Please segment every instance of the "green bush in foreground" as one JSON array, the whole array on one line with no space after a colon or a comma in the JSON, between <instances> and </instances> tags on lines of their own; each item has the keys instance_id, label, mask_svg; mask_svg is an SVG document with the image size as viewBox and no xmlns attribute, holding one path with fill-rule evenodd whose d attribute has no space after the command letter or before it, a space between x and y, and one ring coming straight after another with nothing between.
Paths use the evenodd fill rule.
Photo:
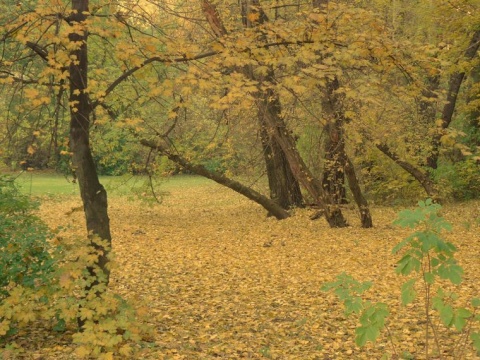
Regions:
<instances>
[{"instance_id":1,"label":"green bush in foreground","mask_svg":"<svg viewBox=\"0 0 480 360\"><path fill-rule=\"evenodd\" d=\"M50 248L48 241L52 236L47 226L31 212L38 207L37 203L31 201L27 196L20 194L14 183L14 179L1 175L0 180L0 270L0 301L9 294L8 288L17 285L33 288L49 282L54 271L55 262L49 252Z\"/></svg>"},{"instance_id":2,"label":"green bush in foreground","mask_svg":"<svg viewBox=\"0 0 480 360\"><path fill-rule=\"evenodd\" d=\"M441 237L442 230L451 231L451 226L439 213L441 206L429 200L419 203L418 209L401 211L393 224L403 227L417 230L394 247L392 251L395 254L402 252L402 258L397 262L396 273L411 277L401 286L401 301L403 306L412 303L417 297L416 288L421 288L424 293L422 298L423 320L418 323L424 323L425 349L425 358L429 358L433 349L436 355L442 358L440 332L440 323L448 329L453 328L460 334L450 352L454 359L463 359L466 345L469 339L478 353L480 350L480 332L478 331L480 302L479 298L472 299L469 308L455 307L454 303L458 296L453 292L446 291L438 284L439 280L445 280L454 285L459 285L462 281L463 269L454 258L455 246ZM374 342L383 330L388 328L386 322L389 312L387 305L363 300L361 295L372 286L372 282L360 282L344 273L337 276L336 281L324 284L322 291L333 291L343 303L346 315L357 314L360 324L356 329L356 344L361 347L369 341ZM388 333L393 353L398 357L398 352L390 331ZM403 353L403 358L409 358L408 353Z\"/></svg>"},{"instance_id":3,"label":"green bush in foreground","mask_svg":"<svg viewBox=\"0 0 480 360\"><path fill-rule=\"evenodd\" d=\"M101 271L97 266L100 250L92 244L101 244L103 249L107 247L106 242L92 236L82 238L66 236L55 236L40 219L31 213L38 205L25 196L19 193L12 179L0 176L0 270L0 340L3 349L2 354L5 358L21 357L25 351L14 342L9 344L9 339L20 329L28 329L32 323L38 323L60 333L68 328L77 331L72 337L77 357L93 357L97 359L111 359L115 354L128 358L133 357L137 345L149 332L136 308L140 304L131 304L115 293L108 291L105 280L96 284L88 269L93 269L98 275ZM80 330L77 326L78 322L84 324Z\"/></svg>"}]
</instances>

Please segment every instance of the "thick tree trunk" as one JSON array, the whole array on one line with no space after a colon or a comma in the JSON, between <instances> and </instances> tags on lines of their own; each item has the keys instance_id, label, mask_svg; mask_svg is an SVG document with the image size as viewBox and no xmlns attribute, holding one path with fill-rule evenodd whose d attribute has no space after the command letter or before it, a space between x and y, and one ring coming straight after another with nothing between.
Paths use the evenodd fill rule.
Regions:
<instances>
[{"instance_id":1,"label":"thick tree trunk","mask_svg":"<svg viewBox=\"0 0 480 360\"><path fill-rule=\"evenodd\" d=\"M87 83L88 62L87 41L88 33L86 28L81 30L76 27L76 31L69 34L70 43L78 44L76 49L69 54L77 60L71 63L69 70L70 92L69 98L71 119L70 124L70 146L72 154L72 161L79 185L85 213L87 231L91 241L91 246L100 253L96 266L88 268L89 273L92 277L91 281L86 290L94 290L97 294L104 290L109 281L108 258L108 249L95 242L97 238L106 240L110 246L111 240L109 221L107 210L107 195L104 187L100 184L91 151L89 135L91 108L90 102L86 93ZM72 0L72 11L69 21L76 26L85 22L88 11L88 0Z\"/></svg>"},{"instance_id":2,"label":"thick tree trunk","mask_svg":"<svg viewBox=\"0 0 480 360\"><path fill-rule=\"evenodd\" d=\"M299 184L291 171L283 151L277 142L273 138L269 137L265 127L265 122L263 118L264 109L258 108L258 121L259 125L264 157L270 192L270 197L285 209L302 206L303 200ZM219 15L215 5L206 0L201 0L202 10L212 30L216 37L220 38L227 35L227 31ZM247 19L246 13L248 10L248 6L245 1L241 2L244 25L246 27L253 25ZM259 22L268 21L268 19L261 9L260 4L255 0L252 4L260 15ZM253 72L246 68L239 70L250 78L254 78ZM263 105L268 106L268 102Z\"/></svg>"},{"instance_id":3,"label":"thick tree trunk","mask_svg":"<svg viewBox=\"0 0 480 360\"><path fill-rule=\"evenodd\" d=\"M275 140L268 137L268 133L264 125L261 128L261 134L264 158L265 160L270 192L270 198L279 204L282 208L287 209L294 207L299 207L303 206L303 199L298 181L295 178L289 166L286 158L281 148Z\"/></svg>"},{"instance_id":4,"label":"thick tree trunk","mask_svg":"<svg viewBox=\"0 0 480 360\"><path fill-rule=\"evenodd\" d=\"M144 139L140 141L142 145L158 151L162 154L166 156L172 161L180 165L186 169L200 175L210 179L235 191L245 196L249 199L259 204L267 210L271 214L280 220L290 217L290 215L287 211L274 201L252 189L249 188L234 180L227 177L223 174L208 170L204 166L192 164L187 160L181 156L173 153L169 151L168 146Z\"/></svg>"},{"instance_id":5,"label":"thick tree trunk","mask_svg":"<svg viewBox=\"0 0 480 360\"><path fill-rule=\"evenodd\" d=\"M266 117L273 117L273 123L285 125L281 115L281 105L277 94L271 87L265 90L259 90L257 96L257 114L260 130L269 185L271 198L284 208L288 209L295 206L302 206L303 202L303 198L298 180L295 176L292 170L284 150L277 139L270 130L270 126ZM269 68L265 77L261 79L256 78L251 72L248 74L250 78L258 81L260 89L262 82L267 82L271 85L274 81L273 69Z\"/></svg>"}]
</instances>

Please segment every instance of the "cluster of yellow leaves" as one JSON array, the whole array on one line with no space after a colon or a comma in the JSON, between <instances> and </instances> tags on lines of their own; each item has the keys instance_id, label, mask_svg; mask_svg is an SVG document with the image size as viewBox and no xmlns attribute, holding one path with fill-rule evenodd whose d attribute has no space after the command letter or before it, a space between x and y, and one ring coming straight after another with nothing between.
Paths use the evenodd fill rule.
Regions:
<instances>
[{"instance_id":1,"label":"cluster of yellow leaves","mask_svg":"<svg viewBox=\"0 0 480 360\"><path fill-rule=\"evenodd\" d=\"M94 287L90 292L86 293L84 289L92 280L86 273L87 266L94 268L100 251L88 245L92 241L106 249L108 245L106 241L95 238L71 238L62 234L54 239L54 245L62 251L56 255L59 265L56 276L58 280L50 284L45 284L33 289L25 288L17 285L10 288L8 296L0 302L0 336L6 335L11 328L20 329L20 333L25 332L25 328L39 322L47 326L56 320L64 321L69 328L76 326L77 318L85 321L84 331L71 334L71 341L79 346L75 350L77 356L81 358L91 356L98 358L110 359L114 355L129 357L134 351L132 344L139 342L149 331L143 322L146 316L140 316L130 304L116 294L106 290L105 286L101 284ZM100 299L96 294L97 289L102 292ZM113 261L110 266L114 266Z\"/></svg>"}]
</instances>

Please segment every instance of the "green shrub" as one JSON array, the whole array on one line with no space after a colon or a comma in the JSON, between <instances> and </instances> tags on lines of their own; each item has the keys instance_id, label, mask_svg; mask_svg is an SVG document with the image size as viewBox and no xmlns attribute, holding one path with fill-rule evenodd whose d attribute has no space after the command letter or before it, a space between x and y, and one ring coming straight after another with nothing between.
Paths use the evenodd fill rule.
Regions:
<instances>
[{"instance_id":1,"label":"green shrub","mask_svg":"<svg viewBox=\"0 0 480 360\"><path fill-rule=\"evenodd\" d=\"M480 353L480 332L478 328L480 317L477 313L480 308L480 298L473 298L469 307L456 307L454 303L458 296L452 291L448 291L439 285L440 280L450 282L454 287L462 282L463 269L457 262L454 256L456 247L442 237L442 230L451 231L451 224L438 214L442 206L429 200L419 203L418 209L401 211L394 224L402 227L416 230L392 249L393 254L402 253L402 258L397 262L396 273L411 277L401 286L401 302L404 306L413 302L417 297L417 289L423 289L422 319L417 320L424 325L425 358L429 358L431 352L430 345L433 339L433 348L438 354L442 345L439 336L442 327L447 330L455 329L459 335L451 351L453 358L457 359L465 357L465 345L470 339L476 351ZM383 330L386 328L394 354L399 354L392 340L392 335L386 324L386 319L389 314L387 305L363 300L362 293L370 288L371 282L360 282L345 273L337 276L336 281L324 284L322 291L333 291L343 303L347 315L357 314L360 324L356 330L356 345L363 346L369 341L374 342Z\"/></svg>"},{"instance_id":2,"label":"green shrub","mask_svg":"<svg viewBox=\"0 0 480 360\"><path fill-rule=\"evenodd\" d=\"M480 165L472 158L459 162L442 164L433 173L435 180L440 185L440 189L443 193L444 197L449 197L455 200L463 200L478 199L480 196Z\"/></svg>"},{"instance_id":3,"label":"green shrub","mask_svg":"<svg viewBox=\"0 0 480 360\"><path fill-rule=\"evenodd\" d=\"M135 346L149 331L140 313L128 302L116 294L108 291L106 282L100 278L99 284L91 286L94 279L88 269L94 269L95 274L102 274L97 264L101 250L93 244L100 244L103 249L109 248L107 242L93 237L73 238L67 234L54 237L44 222L32 213L39 205L19 192L12 178L0 176L0 270L0 341L7 344L4 347L21 355L23 349L7 343L9 336L16 333L20 328L27 329L34 321L40 321L51 326L52 330L59 332L63 331L68 327L76 327L79 321L83 323L83 328L73 335L73 343L77 345L76 355L82 358L89 357L110 359L114 354L128 358L134 356Z\"/></svg>"},{"instance_id":4,"label":"green shrub","mask_svg":"<svg viewBox=\"0 0 480 360\"><path fill-rule=\"evenodd\" d=\"M48 240L52 235L48 228L38 217L34 216L31 212L39 205L30 200L27 196L20 194L11 177L1 176L0 181L0 269L0 300L8 295L10 286L19 285L32 288L50 282L54 270L55 262L50 253L50 246Z\"/></svg>"}]
</instances>

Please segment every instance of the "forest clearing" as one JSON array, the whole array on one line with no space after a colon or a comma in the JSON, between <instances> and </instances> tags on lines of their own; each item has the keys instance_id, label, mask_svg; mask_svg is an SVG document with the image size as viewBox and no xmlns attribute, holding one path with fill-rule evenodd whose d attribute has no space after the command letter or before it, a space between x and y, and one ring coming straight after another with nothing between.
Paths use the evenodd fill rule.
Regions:
<instances>
[{"instance_id":1,"label":"forest clearing","mask_svg":"<svg viewBox=\"0 0 480 360\"><path fill-rule=\"evenodd\" d=\"M367 359L474 359L480 355L480 259L480 0L221 0L5 0L0 2L0 345L2 359Z\"/></svg>"},{"instance_id":2,"label":"forest clearing","mask_svg":"<svg viewBox=\"0 0 480 360\"><path fill-rule=\"evenodd\" d=\"M399 255L392 255L391 249L409 233L391 225L399 209L387 207L373 207L374 229L362 229L353 210L347 208L346 213L352 226L333 230L323 219L311 221L312 209L295 209L293 217L280 221L266 215L262 208L230 190L198 177L186 178L176 184L176 179L165 183L166 194L161 204L149 205L138 200L128 200L126 196L113 195L109 202L113 240L113 251L116 264L111 274L110 289L138 305L154 332L136 346L135 359L380 359L384 353L394 356L385 330L375 344L369 343L362 349L355 346L355 328L359 322L353 317L347 318L337 298L320 290L322 285L344 271L360 280L370 280L375 283L366 295L367 299L388 303L391 313L386 322L399 354L411 354L410 359L422 359L424 336L420 300L406 307L400 306L400 285L404 280L393 272ZM462 204L446 205L442 211L444 216L454 224L454 231L447 236L458 248L457 258L465 270L464 283L456 290L462 304L479 295L480 269L479 201L473 201ZM77 359L70 330L60 335L38 324L21 331L12 340L22 351L12 358L39 359ZM40 215L51 227L67 226L69 234L85 234L83 211L70 212L81 204L78 196L57 195L43 198ZM452 334L443 332L440 338L446 352L445 358L451 358L448 352L456 338ZM472 346L467 344L466 358L475 358ZM4 358L9 359L8 352L4 349Z\"/></svg>"}]
</instances>

